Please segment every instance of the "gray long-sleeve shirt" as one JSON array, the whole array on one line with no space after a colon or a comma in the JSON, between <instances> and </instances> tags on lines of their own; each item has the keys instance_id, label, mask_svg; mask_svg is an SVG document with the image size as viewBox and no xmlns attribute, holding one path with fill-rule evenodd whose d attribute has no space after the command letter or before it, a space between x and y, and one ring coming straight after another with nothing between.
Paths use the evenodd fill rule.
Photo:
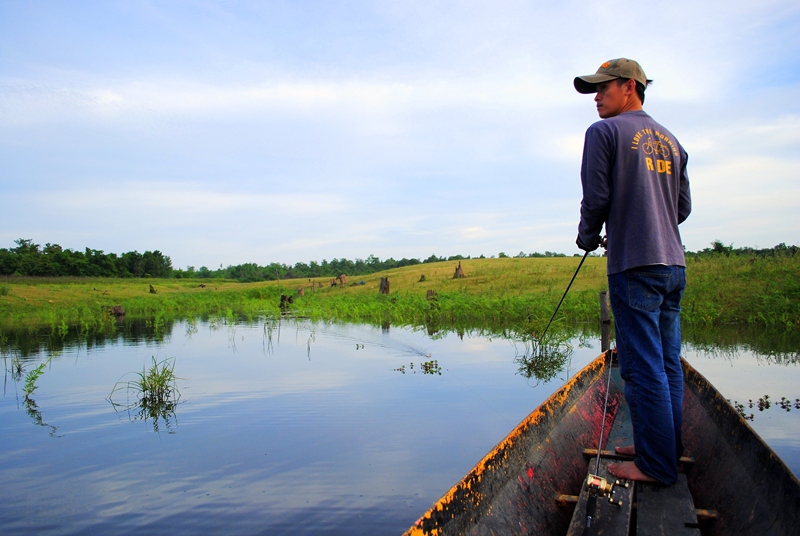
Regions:
<instances>
[{"instance_id":1,"label":"gray long-sleeve shirt","mask_svg":"<svg viewBox=\"0 0 800 536\"><path fill-rule=\"evenodd\" d=\"M579 238L583 244L595 244L605 222L608 239L608 256L607 271L609 275L640 266L659 264L685 266L684 253L678 227L688 216L691 210L690 190L686 167L687 155L674 136L643 111L634 111L596 122L586 132L581 173L583 196L580 213Z\"/></svg>"}]
</instances>

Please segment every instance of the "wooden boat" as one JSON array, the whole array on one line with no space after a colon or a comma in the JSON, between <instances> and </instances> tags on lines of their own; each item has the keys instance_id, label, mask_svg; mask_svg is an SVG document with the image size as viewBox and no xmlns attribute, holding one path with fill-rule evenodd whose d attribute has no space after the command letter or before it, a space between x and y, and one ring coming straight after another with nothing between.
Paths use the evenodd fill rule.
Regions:
<instances>
[{"instance_id":1,"label":"wooden boat","mask_svg":"<svg viewBox=\"0 0 800 536\"><path fill-rule=\"evenodd\" d=\"M586 494L587 473L595 470L595 460L587 458L585 450L601 448L605 456L613 456L613 447L632 443L622 381L615 365L608 380L606 361L612 361L610 352L595 359L528 416L417 521L404 535L409 536L427 535L604 534L707 534L800 535L800 482L715 388L684 360L685 385L683 434L688 465L679 481L691 492L690 519L685 521L669 508L644 502L671 493L671 488L637 482L630 493L628 514L614 513L624 509L599 502L597 508L611 509L605 518L626 517L631 526L611 530L595 524L583 533L585 503L578 493ZM598 446L603 418L605 422L603 446ZM679 528L677 532L666 528L670 523Z\"/></svg>"}]
</instances>

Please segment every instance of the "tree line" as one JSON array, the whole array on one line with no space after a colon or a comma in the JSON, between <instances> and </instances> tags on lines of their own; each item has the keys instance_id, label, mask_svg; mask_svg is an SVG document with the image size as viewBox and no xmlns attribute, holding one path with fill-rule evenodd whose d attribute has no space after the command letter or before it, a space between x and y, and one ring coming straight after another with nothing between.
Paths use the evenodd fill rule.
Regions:
<instances>
[{"instance_id":1,"label":"tree line","mask_svg":"<svg viewBox=\"0 0 800 536\"><path fill-rule=\"evenodd\" d=\"M0 275L37 276L199 278L221 278L249 282L285 279L347 276L359 276L407 266L445 261L469 260L473 257L458 255L443 257L432 255L425 259L380 259L373 255L363 259L342 259L302 262L291 265L274 262L264 266L253 263L246 263L213 270L203 266L198 269L190 266L185 269L173 269L170 258L159 251L129 252L120 255L87 248L83 252L64 249L57 244L47 244L43 247L34 243L29 239L17 239L15 248L5 249L0 247ZM741 255L770 256L797 255L799 247L782 243L772 248L756 249L748 247L735 248L716 239L709 247L697 252L687 252L687 256L699 257ZM562 253L551 252L527 254L521 251L515 258L546 257L567 257ZM501 251L499 258L511 257Z\"/></svg>"},{"instance_id":2,"label":"tree line","mask_svg":"<svg viewBox=\"0 0 800 536\"><path fill-rule=\"evenodd\" d=\"M28 239L16 239L14 248L0 248L0 275L41 276L112 277L170 277L173 271L170 258L159 251L129 252L118 255L114 253L105 253L101 250L87 248L82 252L63 248L57 244L48 243L43 247Z\"/></svg>"}]
</instances>

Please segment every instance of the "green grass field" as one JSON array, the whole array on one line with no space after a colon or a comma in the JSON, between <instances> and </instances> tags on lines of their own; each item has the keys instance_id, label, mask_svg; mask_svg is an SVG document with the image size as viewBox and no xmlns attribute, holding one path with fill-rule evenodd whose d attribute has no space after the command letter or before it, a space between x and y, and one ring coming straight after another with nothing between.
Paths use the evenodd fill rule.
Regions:
<instances>
[{"instance_id":1,"label":"green grass field","mask_svg":"<svg viewBox=\"0 0 800 536\"><path fill-rule=\"evenodd\" d=\"M10 278L0 281L0 329L38 329L49 326L53 331L77 329L86 333L114 328L115 320L110 308L120 304L129 318L174 319L213 316L279 316L280 294L294 297L291 312L316 319L449 328L487 328L534 332L544 328L581 259L577 257L554 258L510 258L461 260L465 278L453 279L457 261L422 264L368 275L348 277L346 284L332 287L329 278L244 283L204 279ZM740 325L798 330L800 314L800 256L722 256L687 258L688 285L683 302L683 324L690 327ZM599 314L598 293L607 287L604 258L588 257L558 314L558 323L596 323ZM385 296L378 293L380 277L388 277L391 292ZM426 300L429 289L436 294L436 299ZM150 284L157 292L150 294Z\"/></svg>"}]
</instances>

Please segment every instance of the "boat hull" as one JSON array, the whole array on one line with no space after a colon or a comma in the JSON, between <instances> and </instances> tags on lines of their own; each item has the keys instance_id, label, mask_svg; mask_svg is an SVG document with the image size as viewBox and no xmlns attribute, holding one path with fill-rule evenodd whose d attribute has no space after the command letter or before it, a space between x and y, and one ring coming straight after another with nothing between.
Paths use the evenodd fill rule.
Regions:
<instances>
[{"instance_id":1,"label":"boat hull","mask_svg":"<svg viewBox=\"0 0 800 536\"><path fill-rule=\"evenodd\" d=\"M608 444L599 445L601 425L605 414L605 430L610 430L624 401L621 380L605 382L605 353L588 365L528 416L408 530L406 536L432 535L567 534L574 505L556 498L565 495L577 495L587 474L587 462L583 455L585 448L609 448ZM703 534L800 534L800 483L787 467L704 377L684 361L685 392L684 405L684 430L685 454L696 460L687 477L696 508L716 510L716 518L701 525ZM608 408L603 412L608 385Z\"/></svg>"}]
</instances>

